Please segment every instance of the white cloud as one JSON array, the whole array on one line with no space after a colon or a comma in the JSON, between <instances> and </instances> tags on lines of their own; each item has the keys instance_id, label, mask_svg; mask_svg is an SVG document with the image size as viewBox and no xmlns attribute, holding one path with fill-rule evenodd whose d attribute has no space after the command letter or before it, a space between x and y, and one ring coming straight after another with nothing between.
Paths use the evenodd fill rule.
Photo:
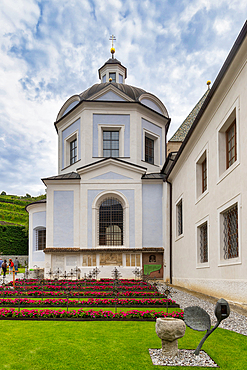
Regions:
<instances>
[{"instance_id":1,"label":"white cloud","mask_svg":"<svg viewBox=\"0 0 247 370\"><path fill-rule=\"evenodd\" d=\"M216 19L213 25L213 29L215 30L217 34L221 36L222 35L227 34L231 29L231 25L232 23L230 19L229 18L225 19L218 19L220 18Z\"/></svg>"},{"instance_id":2,"label":"white cloud","mask_svg":"<svg viewBox=\"0 0 247 370\"><path fill-rule=\"evenodd\" d=\"M0 14L1 31L0 38L0 107L1 111L0 138L1 171L5 174L0 187L9 192L38 194L43 188L40 178L55 175L57 171L57 136L53 123L61 107L69 96L83 91L93 84L98 82L98 69L110 56L110 45L109 36L113 33L116 37L116 56L128 70L128 78L126 83L140 87L156 95L164 102L172 119L169 137L174 132L206 90L206 82L209 78L213 81L245 19L247 4L228 0L190 0L173 3L161 0L146 0L139 2L128 0L84 0L80 2L76 0L45 1L19 0L2 0Z\"/></svg>"}]
</instances>

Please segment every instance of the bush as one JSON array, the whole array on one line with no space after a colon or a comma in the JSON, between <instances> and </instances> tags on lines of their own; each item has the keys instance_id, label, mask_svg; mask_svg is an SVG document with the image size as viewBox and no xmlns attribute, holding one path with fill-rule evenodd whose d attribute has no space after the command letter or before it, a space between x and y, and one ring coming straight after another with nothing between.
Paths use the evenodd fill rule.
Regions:
<instances>
[{"instance_id":1,"label":"bush","mask_svg":"<svg viewBox=\"0 0 247 370\"><path fill-rule=\"evenodd\" d=\"M25 227L21 226L0 225L0 252L5 255L27 255L28 253L28 236Z\"/></svg>"}]
</instances>

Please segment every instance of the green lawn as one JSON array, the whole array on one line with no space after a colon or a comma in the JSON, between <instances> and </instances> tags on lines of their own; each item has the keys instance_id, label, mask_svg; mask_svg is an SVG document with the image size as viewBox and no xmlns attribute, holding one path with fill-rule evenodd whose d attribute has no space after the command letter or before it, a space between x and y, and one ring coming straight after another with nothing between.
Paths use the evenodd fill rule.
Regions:
<instances>
[{"instance_id":1,"label":"green lawn","mask_svg":"<svg viewBox=\"0 0 247 370\"><path fill-rule=\"evenodd\" d=\"M76 322L0 321L1 369L36 370L81 370L119 370L165 369L162 366L153 366L148 352L148 348L161 348L161 342L155 332L155 322ZM206 341L203 348L218 364L222 370L247 370L247 337L218 328ZM193 331L187 328L184 338L179 340L179 348L195 349L204 333ZM179 369L181 367L168 367L169 370ZM198 366L191 369L199 369Z\"/></svg>"}]
</instances>

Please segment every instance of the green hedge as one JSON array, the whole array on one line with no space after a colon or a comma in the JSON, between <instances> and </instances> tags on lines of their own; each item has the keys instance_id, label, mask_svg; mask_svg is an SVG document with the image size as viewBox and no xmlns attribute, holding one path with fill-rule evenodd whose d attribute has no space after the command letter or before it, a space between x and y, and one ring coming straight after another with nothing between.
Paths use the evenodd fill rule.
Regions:
<instances>
[{"instance_id":1,"label":"green hedge","mask_svg":"<svg viewBox=\"0 0 247 370\"><path fill-rule=\"evenodd\" d=\"M4 255L10 255L14 254L17 255L28 255L28 236L25 227L21 226L0 225L0 252Z\"/></svg>"}]
</instances>

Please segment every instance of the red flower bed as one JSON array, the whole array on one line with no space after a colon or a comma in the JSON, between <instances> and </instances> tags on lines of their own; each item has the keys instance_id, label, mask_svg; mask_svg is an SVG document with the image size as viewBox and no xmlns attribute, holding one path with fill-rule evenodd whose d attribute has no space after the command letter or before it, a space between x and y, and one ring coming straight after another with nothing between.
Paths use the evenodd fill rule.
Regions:
<instances>
[{"instance_id":1,"label":"red flower bed","mask_svg":"<svg viewBox=\"0 0 247 370\"><path fill-rule=\"evenodd\" d=\"M164 312L156 312L153 310L149 310L143 311L133 310L125 312L114 313L110 311L105 311L101 310L97 311L92 310L86 311L81 310L83 309L67 311L63 310L58 310L46 309L42 310L32 309L33 310L24 309L19 312L19 311L13 308L9 309L2 308L0 311L0 319L12 318L23 319L27 318L36 320L37 319L64 319L62 318L71 319L92 319L90 320L99 319L108 319L115 320L119 319L123 320L134 319L152 319L154 320L159 317L172 317L176 318L183 319L183 312L174 312L169 314Z\"/></svg>"},{"instance_id":2,"label":"red flower bed","mask_svg":"<svg viewBox=\"0 0 247 370\"><path fill-rule=\"evenodd\" d=\"M64 295L67 293L63 290L59 291L53 291L31 290L0 290L0 297L3 296L3 297L8 296L31 296L40 297L45 295L46 296L59 296ZM127 291L123 292L117 292L117 296L132 297L160 297L164 296L161 293L157 292L146 292L130 291ZM73 297L82 296L103 296L105 297L110 296L114 296L114 292L112 291L105 292L103 291L88 291L84 290L86 291L71 291L70 290L69 295Z\"/></svg>"},{"instance_id":3,"label":"red flower bed","mask_svg":"<svg viewBox=\"0 0 247 370\"><path fill-rule=\"evenodd\" d=\"M92 298L85 300L80 301L76 300L58 299L54 299L36 300L25 298L18 298L14 299L8 298L0 299L0 306L8 305L9 306L27 305L34 306L41 306L43 305L52 306L56 305L59 306L63 305L66 306L68 301L68 305L89 306L100 306L113 305L117 304L119 306L135 306L139 305L144 306L142 305L149 306L155 306L159 305L164 306L168 303L168 305L176 304L174 303L176 302L169 299L106 299Z\"/></svg>"}]
</instances>

